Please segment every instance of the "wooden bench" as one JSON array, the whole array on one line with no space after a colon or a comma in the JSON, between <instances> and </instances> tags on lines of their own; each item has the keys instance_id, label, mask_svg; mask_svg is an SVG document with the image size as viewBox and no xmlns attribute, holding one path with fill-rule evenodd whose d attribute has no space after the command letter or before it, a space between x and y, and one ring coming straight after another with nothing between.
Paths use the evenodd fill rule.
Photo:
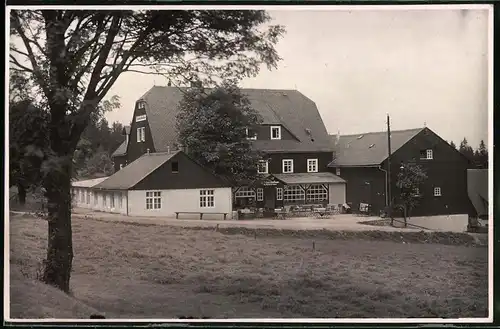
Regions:
<instances>
[{"instance_id":1,"label":"wooden bench","mask_svg":"<svg viewBox=\"0 0 500 329\"><path fill-rule=\"evenodd\" d=\"M209 212L205 213L201 212L191 212L185 211L187 212L182 211L184 212L175 212L176 216L176 219L178 219L178 215L181 214L199 214L200 216L200 220L202 220L204 214L217 214L225 216L224 217L224 219L225 221L228 213Z\"/></svg>"}]
</instances>

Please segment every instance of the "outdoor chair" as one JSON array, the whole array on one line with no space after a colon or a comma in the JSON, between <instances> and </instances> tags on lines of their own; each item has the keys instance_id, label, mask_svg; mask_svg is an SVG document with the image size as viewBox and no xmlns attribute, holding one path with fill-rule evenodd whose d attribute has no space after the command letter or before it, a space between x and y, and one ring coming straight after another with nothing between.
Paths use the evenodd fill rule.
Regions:
<instances>
[{"instance_id":1,"label":"outdoor chair","mask_svg":"<svg viewBox=\"0 0 500 329\"><path fill-rule=\"evenodd\" d=\"M331 212L333 214L340 214L341 211L339 210L341 209L338 204L329 204L327 208L327 210Z\"/></svg>"},{"instance_id":2,"label":"outdoor chair","mask_svg":"<svg viewBox=\"0 0 500 329\"><path fill-rule=\"evenodd\" d=\"M363 215L368 216L370 212L370 205L366 203L360 203L359 210L361 215Z\"/></svg>"}]
</instances>

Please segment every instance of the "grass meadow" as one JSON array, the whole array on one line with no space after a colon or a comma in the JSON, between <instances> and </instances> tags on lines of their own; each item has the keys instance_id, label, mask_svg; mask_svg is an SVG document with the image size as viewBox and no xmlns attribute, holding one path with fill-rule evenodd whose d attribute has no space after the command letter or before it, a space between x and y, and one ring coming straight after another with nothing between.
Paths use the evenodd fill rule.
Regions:
<instances>
[{"instance_id":1,"label":"grass meadow","mask_svg":"<svg viewBox=\"0 0 500 329\"><path fill-rule=\"evenodd\" d=\"M325 318L458 317L487 317L488 270L488 249L484 247L456 246L440 244L350 239L314 238L314 251L311 238L259 236L227 234L210 230L198 230L156 225L142 226L73 217L74 257L70 296L65 294L36 280L46 249L47 222L24 214L10 217L10 305L12 318L87 318L94 313L104 314L108 318L178 318L183 316L221 318Z\"/></svg>"}]
</instances>

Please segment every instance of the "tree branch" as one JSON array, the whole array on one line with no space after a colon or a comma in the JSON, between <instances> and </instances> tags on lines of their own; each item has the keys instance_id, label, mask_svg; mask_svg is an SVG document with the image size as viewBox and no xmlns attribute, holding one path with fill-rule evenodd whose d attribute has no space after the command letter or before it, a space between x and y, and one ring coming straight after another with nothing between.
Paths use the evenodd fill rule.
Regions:
<instances>
[{"instance_id":1,"label":"tree branch","mask_svg":"<svg viewBox=\"0 0 500 329\"><path fill-rule=\"evenodd\" d=\"M29 72L29 73L33 73L33 70L27 67L20 64L16 58L12 55L10 55L10 63L17 65L20 69L20 71ZM13 69L15 69L14 67Z\"/></svg>"},{"instance_id":2,"label":"tree branch","mask_svg":"<svg viewBox=\"0 0 500 329\"><path fill-rule=\"evenodd\" d=\"M16 31L20 36L28 53L28 59L30 60L32 67L32 72L35 78L45 94L48 99L51 94L50 90L44 82L44 79L37 61L32 49L21 25L19 17L16 11L12 11L11 14L13 26Z\"/></svg>"},{"instance_id":3,"label":"tree branch","mask_svg":"<svg viewBox=\"0 0 500 329\"><path fill-rule=\"evenodd\" d=\"M101 16L102 18L98 23L94 37L88 41L74 53L71 55L72 59L72 65L68 65L68 71L70 75L75 73L76 68L84 55L89 49L93 45L93 52L99 44L98 40L101 36L104 31L107 24L111 18L106 18Z\"/></svg>"}]
</instances>

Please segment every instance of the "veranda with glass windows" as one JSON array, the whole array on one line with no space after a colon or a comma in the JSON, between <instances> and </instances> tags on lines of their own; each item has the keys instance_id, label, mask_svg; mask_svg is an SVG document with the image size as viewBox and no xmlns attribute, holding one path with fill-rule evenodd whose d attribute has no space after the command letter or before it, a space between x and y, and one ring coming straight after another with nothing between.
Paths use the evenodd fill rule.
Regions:
<instances>
[{"instance_id":1,"label":"veranda with glass windows","mask_svg":"<svg viewBox=\"0 0 500 329\"><path fill-rule=\"evenodd\" d=\"M320 173L302 173L274 174L267 176L267 178L257 186L243 186L233 189L233 209L242 213L273 212L278 209L293 208L325 208L344 203L345 193L345 181L341 178L329 172L322 172ZM339 195L342 200L339 203Z\"/></svg>"},{"instance_id":2,"label":"veranda with glass windows","mask_svg":"<svg viewBox=\"0 0 500 329\"><path fill-rule=\"evenodd\" d=\"M265 205L274 205L274 208L290 205L315 204L328 204L329 200L329 191L328 184L294 184L290 185L282 184L278 184L275 186L259 186L255 187L243 186L234 190L233 195L233 208L239 209L255 207L260 208L272 208ZM271 198L274 200L269 200Z\"/></svg>"}]
</instances>

